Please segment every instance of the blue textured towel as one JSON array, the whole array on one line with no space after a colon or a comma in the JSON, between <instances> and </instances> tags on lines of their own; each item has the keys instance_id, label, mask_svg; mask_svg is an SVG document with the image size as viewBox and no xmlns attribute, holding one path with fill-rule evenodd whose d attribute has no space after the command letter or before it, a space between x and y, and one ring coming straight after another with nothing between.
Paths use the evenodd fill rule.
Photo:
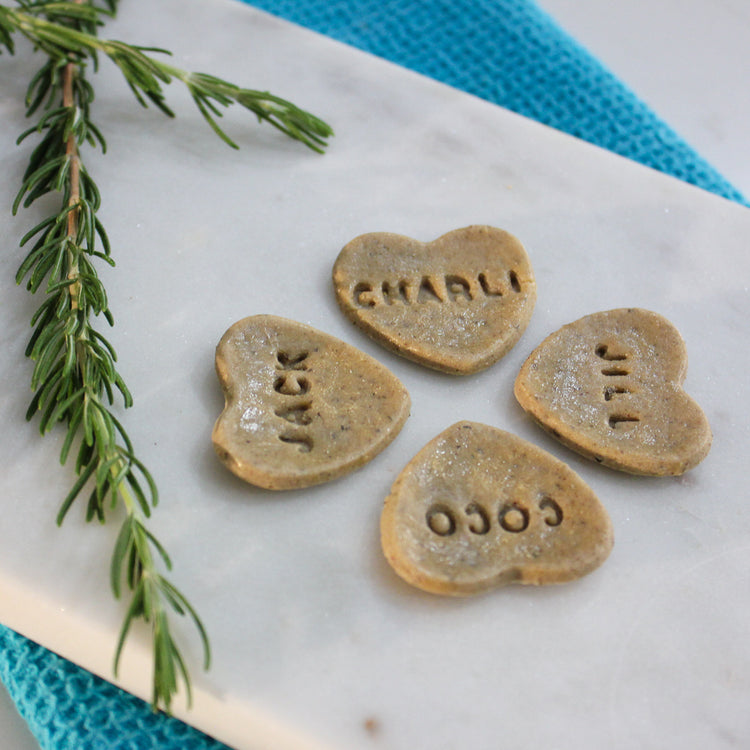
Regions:
<instances>
[{"instance_id":1,"label":"blue textured towel","mask_svg":"<svg viewBox=\"0 0 750 750\"><path fill-rule=\"evenodd\" d=\"M741 195L617 80L555 25L554 21L528 0L253 0L255 6L415 70L738 202L745 202ZM153 714L147 705L22 637L0 626L0 677L44 750L219 750L225 746L171 718Z\"/></svg>"}]
</instances>

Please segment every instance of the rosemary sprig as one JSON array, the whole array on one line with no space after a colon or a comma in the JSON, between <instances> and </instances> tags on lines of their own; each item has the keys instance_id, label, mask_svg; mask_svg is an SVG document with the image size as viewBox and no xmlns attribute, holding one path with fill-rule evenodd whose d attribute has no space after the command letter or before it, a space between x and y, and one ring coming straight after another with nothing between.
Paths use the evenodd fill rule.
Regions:
<instances>
[{"instance_id":1,"label":"rosemary sprig","mask_svg":"<svg viewBox=\"0 0 750 750\"><path fill-rule=\"evenodd\" d=\"M27 87L27 116L39 115L38 121L18 138L19 144L31 137L38 138L12 209L14 213L53 192L61 195L60 211L43 219L22 238L20 245L29 249L15 276L32 294L44 288L44 300L31 320L33 331L25 353L34 363L31 383L34 394L27 412L27 420L39 416L39 429L44 434L60 423L66 428L60 458L65 465L72 457L77 477L58 511L59 524L79 497L87 495L86 519L104 521L116 508L125 511L111 561L110 580L114 596L121 597L124 583L130 598L114 656L115 675L129 631L138 620L150 626L153 653L152 706L168 711L181 683L191 699L189 671L172 634L172 617L185 616L196 626L202 645L206 670L211 662L208 635L194 607L158 569L171 570L171 561L163 546L145 525L158 500L157 486L115 413L115 403L121 399L125 408L132 406L132 396L116 368L116 351L96 326L100 317L114 325L105 289L97 273L95 261L114 265L108 236L97 215L101 200L98 188L82 161L81 150L86 145L106 150L106 141L89 116L95 92L86 75L89 68L96 70L99 55L105 55L118 66L138 101L146 107L150 102L171 117L162 87L176 79L187 87L204 119L229 146L237 147L217 123L223 109L236 102L291 137L320 152L333 131L318 118L269 93L246 89L206 74L185 72L148 54L162 51L100 39L96 34L104 19L115 14L118 0L79 0L71 1L17 0L18 9L0 5L0 48L14 53L14 34L25 36L47 59Z\"/></svg>"},{"instance_id":2,"label":"rosemary sprig","mask_svg":"<svg viewBox=\"0 0 750 750\"><path fill-rule=\"evenodd\" d=\"M12 52L12 32L19 32L52 59L84 60L88 57L96 58L97 53L105 54L119 68L137 99L145 107L150 102L171 118L175 115L166 104L163 87L177 79L186 86L202 115L218 135L233 148L238 147L217 123L222 111L235 103L253 112L257 117L318 152L322 152L333 131L325 122L288 101L267 92L244 88L208 74L189 72L168 64L147 53L154 52L169 54L166 50L127 44L119 41L99 39L93 32L103 16L114 12L116 1L107 2L108 10L89 6L89 12L82 11L75 2L32 2L25 0L22 11L0 6L0 43L7 39L5 46ZM54 20L47 18L44 7L53 7Z\"/></svg>"}]
</instances>

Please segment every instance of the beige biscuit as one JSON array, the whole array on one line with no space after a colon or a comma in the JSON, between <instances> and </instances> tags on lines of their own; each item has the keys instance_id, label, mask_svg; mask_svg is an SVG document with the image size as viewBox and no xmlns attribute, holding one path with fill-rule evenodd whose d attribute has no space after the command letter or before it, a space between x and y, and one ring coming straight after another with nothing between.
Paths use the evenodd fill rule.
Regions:
<instances>
[{"instance_id":1,"label":"beige biscuit","mask_svg":"<svg viewBox=\"0 0 750 750\"><path fill-rule=\"evenodd\" d=\"M233 473L252 484L274 490L300 488L328 481L362 466L386 447L398 433L409 415L410 401L407 391L397 378L374 359L345 343L303 324L270 315L259 315L241 320L228 329L216 349L216 368L225 396L225 407L213 430L212 438L217 455Z\"/></svg>"},{"instance_id":2,"label":"beige biscuit","mask_svg":"<svg viewBox=\"0 0 750 750\"><path fill-rule=\"evenodd\" d=\"M488 367L509 351L518 340L529 322L536 300L536 285L528 257L521 243L508 232L488 226L470 226L450 232L431 242L425 243L401 235L389 233L370 233L355 238L342 249L333 267L333 282L338 303L343 312L359 327L390 350L426 366L453 374L469 374Z\"/></svg>"},{"instance_id":3,"label":"beige biscuit","mask_svg":"<svg viewBox=\"0 0 750 750\"><path fill-rule=\"evenodd\" d=\"M540 584L567 582L591 572L606 559L613 545L613 533L609 516L592 491L569 467L541 449L509 433L480 423L458 422L429 442L402 471L386 499L381 518L381 540L385 556L398 575L414 586L433 593L465 596L507 583Z\"/></svg>"},{"instance_id":4,"label":"beige biscuit","mask_svg":"<svg viewBox=\"0 0 750 750\"><path fill-rule=\"evenodd\" d=\"M565 326L545 339L524 364L516 380L514 392L520 405L544 428L570 448L609 467L636 474L661 476L681 474L699 463L709 452L712 436L706 416L696 403L682 388L687 368L687 354L684 342L672 324L660 315L645 310L628 308L592 314Z\"/></svg>"}]
</instances>

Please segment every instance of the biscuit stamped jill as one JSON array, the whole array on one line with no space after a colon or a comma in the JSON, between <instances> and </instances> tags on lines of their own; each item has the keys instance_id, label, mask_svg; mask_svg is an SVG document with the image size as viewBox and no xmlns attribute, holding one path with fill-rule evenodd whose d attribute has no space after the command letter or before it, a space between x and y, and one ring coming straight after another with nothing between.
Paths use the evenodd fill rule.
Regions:
<instances>
[{"instance_id":1,"label":"biscuit stamped jill","mask_svg":"<svg viewBox=\"0 0 750 750\"><path fill-rule=\"evenodd\" d=\"M609 467L636 474L661 476L682 474L702 461L710 449L712 434L707 418L700 407L682 388L687 369L687 351L681 336L673 325L659 314L640 309L624 308L589 315L565 326L545 339L525 362L516 380L514 391L519 404L544 428L570 448Z\"/></svg>"},{"instance_id":2,"label":"biscuit stamped jill","mask_svg":"<svg viewBox=\"0 0 750 750\"><path fill-rule=\"evenodd\" d=\"M381 232L362 235L349 242L340 252L333 269L333 280L338 304L347 317L374 339L398 354L432 368L454 374L469 374L490 366L510 350L520 338L530 319L536 300L536 284L529 259L521 243L508 232L488 226L470 226L450 232L431 242L424 243L401 235Z\"/></svg>"}]
</instances>

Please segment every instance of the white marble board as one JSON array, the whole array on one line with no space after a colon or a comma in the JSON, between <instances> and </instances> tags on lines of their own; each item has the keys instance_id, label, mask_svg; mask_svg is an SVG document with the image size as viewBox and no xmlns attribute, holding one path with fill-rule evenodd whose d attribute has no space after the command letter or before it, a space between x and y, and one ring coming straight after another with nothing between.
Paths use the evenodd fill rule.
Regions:
<instances>
[{"instance_id":1,"label":"white marble board","mask_svg":"<svg viewBox=\"0 0 750 750\"><path fill-rule=\"evenodd\" d=\"M286 96L331 121L337 133L328 154L320 157L235 113L226 122L242 149L234 153L212 137L183 94L175 88L176 123L137 108L111 65L103 65L95 118L108 137L109 153L87 161L104 194L103 218L119 267L103 272L118 323L110 335L137 404L123 419L159 483L163 498L152 526L175 560L174 578L204 617L215 650L212 670L201 674L198 645L186 629L184 643L195 677L195 705L177 715L236 748L438 748L731 747L750 741L750 647L746 636L750 604L750 518L745 475L750 436L745 410L750 302L750 211L453 90L228 0L153 0L147 5L125 4L107 33L133 42L169 46L180 66L214 73ZM393 575L379 552L378 521L382 500L403 464L431 437L460 418L482 421L513 431L565 460L594 488L612 516L617 544L606 565L578 583L539 589L512 587L469 600L444 600L410 589ZM213 455L209 432L223 402L213 371L213 347L236 319L264 311L310 323L375 355L400 377L412 393L412 416L398 438L381 456L355 474L315 489L279 494L253 490L226 472ZM686 388L705 408L714 430L714 447L705 462L681 479L646 479L617 474L569 453L533 426L512 398L512 382L524 358L547 333L591 311L637 305L663 313L681 329L691 357ZM75 511L60 530L53 521L72 474L58 464L59 434L43 439L24 421L30 368L22 355L35 302L11 281L22 254L14 248L41 209L0 218L6 248L0 259L0 289L3 295L0 442L5 467L0 480L0 621L108 679L124 604L112 602L107 568L117 526L87 525ZM497 365L476 376L456 379L422 369L383 350L352 327L337 310L330 284L330 268L342 244L364 231L395 231L426 240L473 222L503 227L522 239L534 264L540 296L531 324L518 346ZM0 119L9 125L0 148L0 203L9 207L27 155L12 142L25 125L20 101L35 60L23 51L6 67ZM118 684L146 699L149 695L146 639L130 644Z\"/></svg>"}]
</instances>

